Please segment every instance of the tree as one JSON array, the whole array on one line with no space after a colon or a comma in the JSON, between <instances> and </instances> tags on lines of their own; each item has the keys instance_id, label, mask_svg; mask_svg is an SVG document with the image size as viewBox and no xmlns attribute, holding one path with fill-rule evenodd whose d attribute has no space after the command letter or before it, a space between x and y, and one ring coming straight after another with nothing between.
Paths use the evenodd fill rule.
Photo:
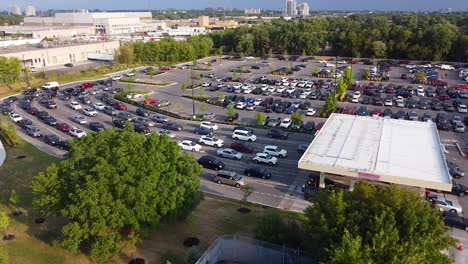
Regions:
<instances>
[{"instance_id":1,"label":"tree","mask_svg":"<svg viewBox=\"0 0 468 264\"><path fill-rule=\"evenodd\" d=\"M263 113L259 112L256 112L255 117L257 125L264 125L265 121L266 121L266 117Z\"/></svg>"},{"instance_id":2,"label":"tree","mask_svg":"<svg viewBox=\"0 0 468 264\"><path fill-rule=\"evenodd\" d=\"M20 200L20 199L15 190L11 190L11 191L9 199L10 203L15 207L15 211L18 212L18 210L17 206Z\"/></svg>"},{"instance_id":3,"label":"tree","mask_svg":"<svg viewBox=\"0 0 468 264\"><path fill-rule=\"evenodd\" d=\"M20 147L23 143L22 139L20 137L17 133L16 127L14 123L6 116L2 115L0 115L0 138L4 140L2 141L8 145L8 146L13 147Z\"/></svg>"},{"instance_id":4,"label":"tree","mask_svg":"<svg viewBox=\"0 0 468 264\"><path fill-rule=\"evenodd\" d=\"M320 258L319 261L327 263L425 263L429 260L433 263L449 263L449 258L442 252L454 244L454 239L446 234L446 229L440 217L440 212L424 202L420 196L416 193L397 186L379 186L366 183L358 183L352 192L337 189L330 192L321 192L312 198L313 207L309 207L306 211L307 222L305 234L306 244L309 250Z\"/></svg>"},{"instance_id":5,"label":"tree","mask_svg":"<svg viewBox=\"0 0 468 264\"><path fill-rule=\"evenodd\" d=\"M266 241L275 244L283 245L283 239L282 235L286 228L285 224L283 220L279 214L275 212L270 212L265 215L261 219L255 230L255 238L257 239Z\"/></svg>"},{"instance_id":6,"label":"tree","mask_svg":"<svg viewBox=\"0 0 468 264\"><path fill-rule=\"evenodd\" d=\"M226 94L221 93L219 96L219 100L220 102L224 102L226 96L224 95Z\"/></svg>"},{"instance_id":7,"label":"tree","mask_svg":"<svg viewBox=\"0 0 468 264\"><path fill-rule=\"evenodd\" d=\"M342 77L338 79L337 87L337 91L339 95L341 95L345 94L348 86L346 84L343 77Z\"/></svg>"},{"instance_id":8,"label":"tree","mask_svg":"<svg viewBox=\"0 0 468 264\"><path fill-rule=\"evenodd\" d=\"M207 69L211 69L212 68L212 64L213 63L209 62L207 64Z\"/></svg>"},{"instance_id":9,"label":"tree","mask_svg":"<svg viewBox=\"0 0 468 264\"><path fill-rule=\"evenodd\" d=\"M331 92L328 96L324 105L323 110L324 108L326 112L331 112L335 109L336 105L337 102L336 97L334 92Z\"/></svg>"},{"instance_id":10,"label":"tree","mask_svg":"<svg viewBox=\"0 0 468 264\"><path fill-rule=\"evenodd\" d=\"M208 107L206 102L201 102L200 107L200 111L202 114L207 112L208 111Z\"/></svg>"},{"instance_id":11,"label":"tree","mask_svg":"<svg viewBox=\"0 0 468 264\"><path fill-rule=\"evenodd\" d=\"M347 67L344 72L343 77L344 85L345 83L346 88L353 83L352 82L353 78L352 73L352 69L349 67Z\"/></svg>"},{"instance_id":12,"label":"tree","mask_svg":"<svg viewBox=\"0 0 468 264\"><path fill-rule=\"evenodd\" d=\"M291 120L293 124L298 124L302 123L304 115L298 112L294 112L291 116Z\"/></svg>"},{"instance_id":13,"label":"tree","mask_svg":"<svg viewBox=\"0 0 468 264\"><path fill-rule=\"evenodd\" d=\"M369 80L370 78L370 71L371 70L367 69L365 70L365 74L364 78L365 76L365 80Z\"/></svg>"},{"instance_id":14,"label":"tree","mask_svg":"<svg viewBox=\"0 0 468 264\"><path fill-rule=\"evenodd\" d=\"M233 102L231 102L230 104L229 102L228 109L228 116L234 116L236 113L235 106Z\"/></svg>"},{"instance_id":15,"label":"tree","mask_svg":"<svg viewBox=\"0 0 468 264\"><path fill-rule=\"evenodd\" d=\"M5 238L9 238L8 228L9 224L9 220L8 216L6 212L2 210L1 212L0 210L0 228L1 228Z\"/></svg>"},{"instance_id":16,"label":"tree","mask_svg":"<svg viewBox=\"0 0 468 264\"><path fill-rule=\"evenodd\" d=\"M131 45L121 45L114 56L116 61L123 64L126 64L127 67L134 62L134 47Z\"/></svg>"},{"instance_id":17,"label":"tree","mask_svg":"<svg viewBox=\"0 0 468 264\"><path fill-rule=\"evenodd\" d=\"M0 81L8 85L15 83L19 81L22 70L22 61L19 59L15 57L8 57L0 56Z\"/></svg>"},{"instance_id":18,"label":"tree","mask_svg":"<svg viewBox=\"0 0 468 264\"><path fill-rule=\"evenodd\" d=\"M121 236L123 229L130 229L139 234L149 226L156 224L164 216L170 214L178 214L180 210L193 207L191 203L197 193L200 182L197 176L202 173L201 167L194 161L193 157L185 153L181 153L178 145L167 137L153 134L146 136L133 132L133 125L128 125L123 131L107 129L101 133L93 133L83 138L71 141L71 151L68 159L49 166L45 171L38 174L32 182L34 208L43 215L59 216L68 219L67 224L62 228L61 245L74 253L85 244L91 256L104 260L120 252L120 242L125 239Z\"/></svg>"},{"instance_id":19,"label":"tree","mask_svg":"<svg viewBox=\"0 0 468 264\"><path fill-rule=\"evenodd\" d=\"M250 195L255 191L255 188L252 186L248 184L245 184L240 187L242 188L240 188L243 193L242 203L247 204L247 200Z\"/></svg>"},{"instance_id":20,"label":"tree","mask_svg":"<svg viewBox=\"0 0 468 264\"><path fill-rule=\"evenodd\" d=\"M372 58L386 58L387 48L387 44L382 41L374 41L372 44L371 51L372 49Z\"/></svg>"},{"instance_id":21,"label":"tree","mask_svg":"<svg viewBox=\"0 0 468 264\"><path fill-rule=\"evenodd\" d=\"M314 74L316 77L319 73L319 69L317 66L314 70Z\"/></svg>"}]
</instances>

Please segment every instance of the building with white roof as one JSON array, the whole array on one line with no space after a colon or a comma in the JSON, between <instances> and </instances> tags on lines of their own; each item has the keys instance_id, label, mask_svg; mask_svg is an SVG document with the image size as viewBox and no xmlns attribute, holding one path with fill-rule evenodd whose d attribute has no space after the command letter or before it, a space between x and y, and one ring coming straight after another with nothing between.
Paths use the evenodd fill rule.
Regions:
<instances>
[{"instance_id":1,"label":"building with white roof","mask_svg":"<svg viewBox=\"0 0 468 264\"><path fill-rule=\"evenodd\" d=\"M377 181L437 190L450 191L452 187L451 177L449 173L436 126L431 122L422 122L390 119L379 117L372 117L337 114L332 114L316 136L299 161L298 167L305 170L317 171L321 173L320 180L322 187L326 175L335 175L342 176L350 181L352 186L356 181L363 180Z\"/></svg>"}]
</instances>

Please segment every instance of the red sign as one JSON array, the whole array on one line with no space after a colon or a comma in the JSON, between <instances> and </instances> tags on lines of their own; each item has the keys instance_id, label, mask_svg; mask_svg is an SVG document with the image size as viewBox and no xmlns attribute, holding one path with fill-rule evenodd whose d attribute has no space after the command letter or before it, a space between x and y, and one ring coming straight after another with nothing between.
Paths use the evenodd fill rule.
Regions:
<instances>
[{"instance_id":1,"label":"red sign","mask_svg":"<svg viewBox=\"0 0 468 264\"><path fill-rule=\"evenodd\" d=\"M381 176L376 174L364 172L358 172L358 176L360 177L374 179L380 179L381 177Z\"/></svg>"}]
</instances>

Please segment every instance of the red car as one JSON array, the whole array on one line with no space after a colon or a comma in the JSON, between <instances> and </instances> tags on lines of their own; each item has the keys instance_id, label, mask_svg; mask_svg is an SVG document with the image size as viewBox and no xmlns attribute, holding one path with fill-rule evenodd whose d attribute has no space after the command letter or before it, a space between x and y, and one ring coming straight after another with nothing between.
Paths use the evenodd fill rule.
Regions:
<instances>
[{"instance_id":1,"label":"red car","mask_svg":"<svg viewBox=\"0 0 468 264\"><path fill-rule=\"evenodd\" d=\"M388 87L385 89L385 93L392 94L394 93L394 88L392 87Z\"/></svg>"},{"instance_id":2,"label":"red car","mask_svg":"<svg viewBox=\"0 0 468 264\"><path fill-rule=\"evenodd\" d=\"M260 104L261 106L265 107L271 105L273 101L273 98L272 97L268 97L264 99Z\"/></svg>"},{"instance_id":3,"label":"red car","mask_svg":"<svg viewBox=\"0 0 468 264\"><path fill-rule=\"evenodd\" d=\"M116 104L115 102L114 108L121 111L125 111L127 110L127 106L125 104L118 102Z\"/></svg>"},{"instance_id":4,"label":"red car","mask_svg":"<svg viewBox=\"0 0 468 264\"><path fill-rule=\"evenodd\" d=\"M167 67L164 67L161 69L165 72L171 71L173 69L171 67L165 66Z\"/></svg>"},{"instance_id":5,"label":"red car","mask_svg":"<svg viewBox=\"0 0 468 264\"><path fill-rule=\"evenodd\" d=\"M232 144L231 142L230 148L231 148L239 152L248 153L253 153L254 151L254 147L248 144L241 142L233 142Z\"/></svg>"},{"instance_id":6,"label":"red car","mask_svg":"<svg viewBox=\"0 0 468 264\"><path fill-rule=\"evenodd\" d=\"M70 131L72 127L69 124L65 123L58 123L56 126L57 129L63 132L68 132Z\"/></svg>"},{"instance_id":7,"label":"red car","mask_svg":"<svg viewBox=\"0 0 468 264\"><path fill-rule=\"evenodd\" d=\"M468 90L468 83L467 85L463 84L459 84L461 85L456 85L452 87L456 90Z\"/></svg>"},{"instance_id":8,"label":"red car","mask_svg":"<svg viewBox=\"0 0 468 264\"><path fill-rule=\"evenodd\" d=\"M315 127L315 130L318 131L322 128L325 123L326 122L322 122L318 123Z\"/></svg>"},{"instance_id":9,"label":"red car","mask_svg":"<svg viewBox=\"0 0 468 264\"><path fill-rule=\"evenodd\" d=\"M38 115L39 112L37 108L35 107L30 107L27 111L28 113L35 116Z\"/></svg>"},{"instance_id":10,"label":"red car","mask_svg":"<svg viewBox=\"0 0 468 264\"><path fill-rule=\"evenodd\" d=\"M407 79L407 75L405 74L401 74L401 79L406 80Z\"/></svg>"},{"instance_id":11,"label":"red car","mask_svg":"<svg viewBox=\"0 0 468 264\"><path fill-rule=\"evenodd\" d=\"M144 103L147 104L153 104L158 103L158 100L153 98L152 98L145 100Z\"/></svg>"},{"instance_id":12,"label":"red car","mask_svg":"<svg viewBox=\"0 0 468 264\"><path fill-rule=\"evenodd\" d=\"M81 89L88 89L94 87L94 83L88 82L89 83L84 83L79 86Z\"/></svg>"},{"instance_id":13,"label":"red car","mask_svg":"<svg viewBox=\"0 0 468 264\"><path fill-rule=\"evenodd\" d=\"M382 112L381 109L380 109L377 108L373 110L372 115L373 117L377 117L381 116Z\"/></svg>"},{"instance_id":14,"label":"red car","mask_svg":"<svg viewBox=\"0 0 468 264\"><path fill-rule=\"evenodd\" d=\"M440 95L439 98L440 101L446 101L451 99L449 95Z\"/></svg>"},{"instance_id":15,"label":"red car","mask_svg":"<svg viewBox=\"0 0 468 264\"><path fill-rule=\"evenodd\" d=\"M351 115L355 115L356 109L356 107L354 106L348 106L346 107L345 107L342 113L345 114Z\"/></svg>"}]
</instances>

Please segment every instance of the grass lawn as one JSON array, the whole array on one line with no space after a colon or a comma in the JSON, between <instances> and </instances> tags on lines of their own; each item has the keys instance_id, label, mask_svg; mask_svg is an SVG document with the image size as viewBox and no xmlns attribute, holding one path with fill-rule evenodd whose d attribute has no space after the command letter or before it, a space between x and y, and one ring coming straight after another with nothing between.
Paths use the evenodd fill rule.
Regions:
<instances>
[{"instance_id":1,"label":"grass lawn","mask_svg":"<svg viewBox=\"0 0 468 264\"><path fill-rule=\"evenodd\" d=\"M9 257L9 263L51 264L60 263L94 263L90 259L82 254L73 254L59 247L56 240L59 236L59 227L58 220L48 219L45 224L40 225L34 224L34 220L37 216L31 210L31 191L29 186L31 181L36 174L46 168L51 163L59 160L42 152L26 142L24 147L20 149L7 149L7 158L0 170L0 186L3 191L0 194L1 205L7 204L10 189L16 189L21 199L21 207L24 214L19 217L10 216L10 225L9 232L17 237L11 241L0 241L0 247L4 248ZM128 263L132 256L145 258L146 263L166 263L166 260L170 260L172 264L184 263L187 250L183 245L183 240L189 236L197 236L200 240L199 251L204 252L218 236L225 234L236 234L254 238L254 228L262 216L269 211L277 209L267 208L257 205L250 205L251 212L246 214L240 213L236 210L242 205L239 201L224 199L206 194L204 199L196 210L192 214L188 223L167 218L162 221L152 235L138 244L136 253L132 253L128 248L124 249L122 254L111 259L108 263ZM283 211L279 211L285 218L304 220L304 215ZM13 208L9 206L1 206L11 212Z\"/></svg>"}]
</instances>

